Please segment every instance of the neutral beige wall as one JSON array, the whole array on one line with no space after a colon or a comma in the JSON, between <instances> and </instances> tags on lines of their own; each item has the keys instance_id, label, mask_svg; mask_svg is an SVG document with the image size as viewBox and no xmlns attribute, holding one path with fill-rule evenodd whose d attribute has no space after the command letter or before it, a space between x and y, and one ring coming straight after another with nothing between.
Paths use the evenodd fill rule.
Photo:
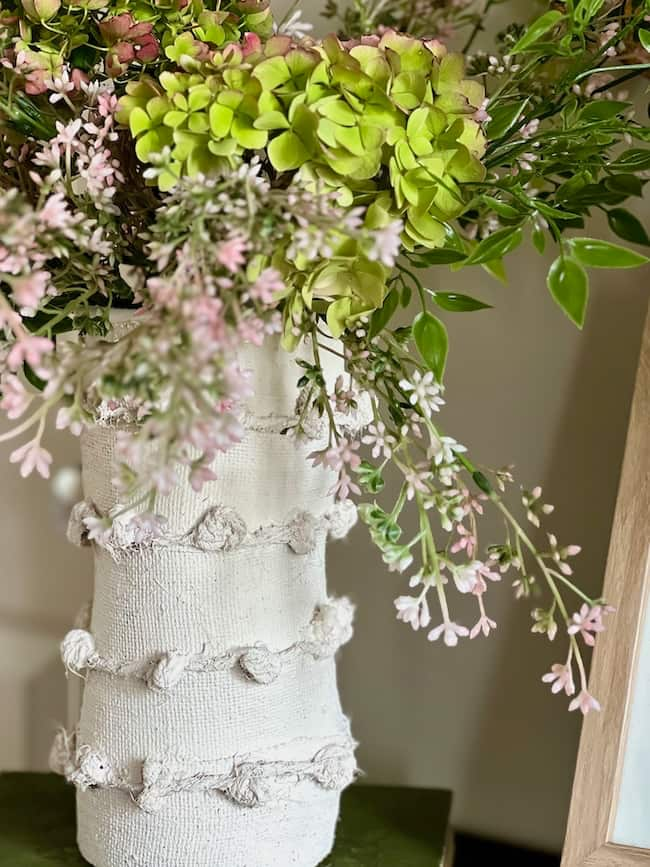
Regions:
<instances>
[{"instance_id":1,"label":"neutral beige wall","mask_svg":"<svg viewBox=\"0 0 650 867\"><path fill-rule=\"evenodd\" d=\"M455 793L455 823L460 827L548 848L558 848L562 840L580 720L567 714L564 701L553 696L538 680L560 653L530 631L527 605L514 602L507 582L490 591L491 607L500 624L496 636L448 650L396 622L391 599L404 591L404 581L387 572L359 527L349 541L332 547L329 562L334 592L350 594L358 604L357 636L341 658L341 685L360 746L360 760L370 782L451 787ZM581 334L571 327L546 295L543 261L527 247L510 263L510 286L500 286L479 271L466 274L431 273L431 288L460 288L496 303L495 311L446 318L453 341L447 381L449 406L443 418L449 430L469 445L478 461L497 466L514 460L522 483L542 483L557 509L552 521L561 539L585 545L578 574L595 592L601 582L643 319L647 300L647 272L604 272L594 274L592 303L585 331ZM15 468L0 459L0 697L0 769L44 767L48 740L55 724L65 721L65 682L58 665L56 645L79 605L90 595L90 565L87 555L71 548L63 539L63 518L44 482L19 479ZM77 461L76 441L55 434L51 440L62 463Z\"/></svg>"}]
</instances>

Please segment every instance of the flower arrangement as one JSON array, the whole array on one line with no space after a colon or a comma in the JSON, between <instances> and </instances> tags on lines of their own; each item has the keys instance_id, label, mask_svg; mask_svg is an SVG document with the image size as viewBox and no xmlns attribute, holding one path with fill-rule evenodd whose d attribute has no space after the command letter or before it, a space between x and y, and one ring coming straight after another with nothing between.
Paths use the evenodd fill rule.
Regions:
<instances>
[{"instance_id":1,"label":"flower arrangement","mask_svg":"<svg viewBox=\"0 0 650 867\"><path fill-rule=\"evenodd\" d=\"M586 317L589 268L631 268L649 261L624 245L580 234L593 209L605 211L612 232L622 240L650 246L646 230L624 203L642 195L650 166L649 134L622 88L650 68L650 9L646 0L569 0L549 3L530 24L511 23L488 56L472 49L487 12L504 0L355 1L343 10L330 0L326 14L340 17L341 34L316 41L293 8L283 22L274 22L266 0L4 0L0 6L0 407L15 424L0 440L23 438L9 456L22 473L48 476L52 457L43 443L48 416L76 435L102 412L119 411L138 421L138 435L121 440L115 479L151 533L162 525L156 503L182 481L198 489L214 476L213 458L243 437L240 415L250 387L236 360L238 347L278 335L289 353L304 345L296 373L300 392L296 425L286 434L302 437L315 415L327 421L328 443L311 458L337 472L336 495L361 499L360 512L389 569L409 574L410 592L395 599L398 618L453 647L461 638L488 635L496 626L485 605L488 586L512 572L517 597L536 599L532 631L568 642L567 655L542 679L584 713L599 706L587 689L581 642L591 647L611 609L573 584L570 561L580 550L548 534L540 544L535 533L552 510L538 488L522 491L523 519L509 506L510 470L483 470L439 422L448 335L435 310L473 313L489 306L476 298L428 289L421 270L476 267L505 280L504 259L529 236L540 254L549 244L558 252L546 280L551 297L579 328ZM368 395L374 418L358 440L342 432L337 419L356 409L360 392ZM479 619L469 627L454 621L449 590L475 596ZM505 519L506 539L486 545L480 538L480 518L489 506ZM321 363L325 352L342 356L346 373L328 388ZM402 477L397 502L384 504L381 495L389 465ZM415 510L419 532L409 539L401 528L408 510ZM136 311L124 332L110 329L120 311ZM94 519L89 536L110 532L107 520Z\"/></svg>"}]
</instances>

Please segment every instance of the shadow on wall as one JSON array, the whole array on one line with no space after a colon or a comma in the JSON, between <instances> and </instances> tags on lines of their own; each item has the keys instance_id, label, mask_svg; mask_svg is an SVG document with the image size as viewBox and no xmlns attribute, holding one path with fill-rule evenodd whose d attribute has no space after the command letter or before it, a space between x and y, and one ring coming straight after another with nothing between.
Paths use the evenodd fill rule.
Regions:
<instances>
[{"instance_id":1,"label":"shadow on wall","mask_svg":"<svg viewBox=\"0 0 650 867\"><path fill-rule=\"evenodd\" d=\"M571 374L571 384L555 434L543 486L556 510L549 522L549 528L559 527L564 543L582 542L585 550L574 563L579 580L586 591L596 597L601 590L627 429L627 425L647 303L647 289L637 277L635 286L613 285L603 276L594 288L588 322L580 347L580 354ZM476 721L470 751L469 773L458 781L463 827L482 829L485 821L494 827L498 811L507 815L521 808L516 801L535 802L544 809L540 819L561 845L568 811L580 724L578 714L564 726L564 737L557 737L559 730L550 714L564 714L567 698L550 696L545 688L531 691L517 700L518 686L535 665L539 674L549 670L551 663L564 661L565 649L558 637L552 646L542 637L527 638L528 624L520 620L509 623L499 637L500 660L494 671L489 695ZM540 772L542 766L563 770L560 774ZM517 829L513 825L511 837L518 838ZM617 276L617 284L626 281L625 276ZM519 776L519 786L511 785Z\"/></svg>"},{"instance_id":2,"label":"shadow on wall","mask_svg":"<svg viewBox=\"0 0 650 867\"><path fill-rule=\"evenodd\" d=\"M513 602L509 575L486 596L488 611L500 624L495 635L450 650L395 622L392 598L408 592L407 577L387 572L361 527L348 543L331 549L328 574L338 594L349 593L359 605L355 641L343 651L340 669L344 703L360 743L360 763L371 782L446 787L455 790L455 826L478 833L556 852L562 845L580 722L541 682L541 675L566 652L564 646L530 634L530 602ZM594 272L592 302L584 334L577 332L551 302L544 287L545 263L524 249L512 262L510 286L501 288L478 274L441 275L434 288L469 292L496 304L496 310L470 316L446 316L451 338L451 355L447 381L449 405L440 419L446 431L467 443L476 459L492 467L514 460L519 481L531 487L539 481L556 509L547 526L565 543L581 543L585 550L575 563L578 579L596 595L602 581L647 297L643 273ZM474 610L452 593L457 618L470 626L476 619ZM482 544L503 537L500 523L487 519Z\"/></svg>"}]
</instances>

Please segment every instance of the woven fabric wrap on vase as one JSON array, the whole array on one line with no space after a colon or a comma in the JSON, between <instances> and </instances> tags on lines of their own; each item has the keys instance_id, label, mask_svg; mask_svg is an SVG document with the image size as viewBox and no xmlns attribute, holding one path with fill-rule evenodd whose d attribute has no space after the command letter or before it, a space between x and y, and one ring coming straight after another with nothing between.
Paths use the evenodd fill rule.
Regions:
<instances>
[{"instance_id":1,"label":"woven fabric wrap on vase","mask_svg":"<svg viewBox=\"0 0 650 867\"><path fill-rule=\"evenodd\" d=\"M332 475L306 459L319 440L301 442L283 434L277 420L294 415L298 369L287 355L272 347L248 353L242 364L252 369L255 394L244 441L216 460L217 480L206 484L199 495L184 483L158 504L167 519L165 544L119 543L119 535L106 545L94 543L95 585L90 622L68 634L61 648L68 668L86 678L78 731L58 734L51 765L78 788L78 842L83 856L96 867L315 867L332 849L341 791L355 776L354 744L338 697L334 653L351 635L351 607L347 600L330 601L326 588L325 547L332 522L343 532L331 494ZM111 481L117 426L106 423L87 431L82 440L84 497L96 514L109 515L120 503ZM309 543L294 544L296 515L307 516ZM209 514L211 545L194 544L203 535L187 529L201 526ZM231 518L226 527L213 527L215 514Z\"/></svg>"}]
</instances>

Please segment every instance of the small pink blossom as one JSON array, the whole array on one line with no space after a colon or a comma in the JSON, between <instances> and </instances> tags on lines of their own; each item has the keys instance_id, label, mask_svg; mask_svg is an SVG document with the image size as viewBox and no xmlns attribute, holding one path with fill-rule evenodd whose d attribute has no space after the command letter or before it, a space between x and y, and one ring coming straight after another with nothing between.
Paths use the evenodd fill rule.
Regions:
<instances>
[{"instance_id":1,"label":"small pink blossom","mask_svg":"<svg viewBox=\"0 0 650 867\"><path fill-rule=\"evenodd\" d=\"M540 120L536 118L525 124L522 128L520 132L521 136L525 139L531 138L533 136L537 134L540 124Z\"/></svg>"},{"instance_id":2,"label":"small pink blossom","mask_svg":"<svg viewBox=\"0 0 650 867\"><path fill-rule=\"evenodd\" d=\"M374 261L379 261L388 268L393 268L401 250L401 241L404 225L401 220L396 220L381 228L375 229L373 233L373 247L368 253L368 258Z\"/></svg>"},{"instance_id":3,"label":"small pink blossom","mask_svg":"<svg viewBox=\"0 0 650 867\"><path fill-rule=\"evenodd\" d=\"M173 468L169 467L162 467L154 472L152 475L152 483L157 492L164 496L170 494L178 482L178 479Z\"/></svg>"},{"instance_id":4,"label":"small pink blossom","mask_svg":"<svg viewBox=\"0 0 650 867\"><path fill-rule=\"evenodd\" d=\"M49 196L45 203L37 215L39 220L48 228L56 230L61 230L66 228L70 221L70 216L62 193L56 193Z\"/></svg>"},{"instance_id":5,"label":"small pink blossom","mask_svg":"<svg viewBox=\"0 0 650 867\"><path fill-rule=\"evenodd\" d=\"M469 630L463 626L450 621L446 621L441 624L430 631L428 635L428 640L433 642L442 636L445 644L449 647L453 647L457 646L459 637L467 637L469 634Z\"/></svg>"},{"instance_id":6,"label":"small pink blossom","mask_svg":"<svg viewBox=\"0 0 650 867\"><path fill-rule=\"evenodd\" d=\"M459 567L454 565L452 568L452 575L457 589L461 594L473 593L478 580L477 575L477 568L481 565L479 561L475 561Z\"/></svg>"},{"instance_id":7,"label":"small pink blossom","mask_svg":"<svg viewBox=\"0 0 650 867\"><path fill-rule=\"evenodd\" d=\"M19 278L14 281L12 285L12 294L16 303L24 315L32 315L35 313L40 301L45 295L50 284L50 279L51 275L46 271L35 270L30 274Z\"/></svg>"},{"instance_id":8,"label":"small pink blossom","mask_svg":"<svg viewBox=\"0 0 650 867\"><path fill-rule=\"evenodd\" d=\"M262 345L266 336L265 331L265 325L262 319L255 316L249 316L239 321L237 325L237 331L243 342L250 343L258 347Z\"/></svg>"},{"instance_id":9,"label":"small pink blossom","mask_svg":"<svg viewBox=\"0 0 650 867\"><path fill-rule=\"evenodd\" d=\"M247 249L247 243L246 239L240 236L236 236L219 244L216 253L216 258L219 263L234 274L246 261L244 253Z\"/></svg>"},{"instance_id":10,"label":"small pink blossom","mask_svg":"<svg viewBox=\"0 0 650 867\"><path fill-rule=\"evenodd\" d=\"M82 433L84 425L80 420L74 417L73 410L71 407L61 407L57 413L55 427L59 430L63 430L68 429L73 436L78 436Z\"/></svg>"},{"instance_id":11,"label":"small pink blossom","mask_svg":"<svg viewBox=\"0 0 650 867\"><path fill-rule=\"evenodd\" d=\"M198 493L202 490L203 485L208 482L216 480L218 477L216 473L206 464L201 463L192 467L189 478L192 489Z\"/></svg>"},{"instance_id":12,"label":"small pink blossom","mask_svg":"<svg viewBox=\"0 0 650 867\"><path fill-rule=\"evenodd\" d=\"M345 376L339 375L336 380L334 387L334 392L329 396L330 402L337 412L347 414L357 406L357 395L350 384L346 384Z\"/></svg>"},{"instance_id":13,"label":"small pink blossom","mask_svg":"<svg viewBox=\"0 0 650 867\"><path fill-rule=\"evenodd\" d=\"M566 562L566 558L575 556L580 553L581 547L577 545L571 545L561 548L559 547L556 535L548 533L548 537L551 548L551 555L555 561L560 572L567 576L571 575L573 571L570 565Z\"/></svg>"},{"instance_id":14,"label":"small pink blossom","mask_svg":"<svg viewBox=\"0 0 650 867\"><path fill-rule=\"evenodd\" d=\"M459 538L454 542L450 548L451 553L457 553L461 551L466 551L468 557L473 558L476 547L477 540L474 534L469 531L463 524L459 524L455 527Z\"/></svg>"},{"instance_id":15,"label":"small pink blossom","mask_svg":"<svg viewBox=\"0 0 650 867\"><path fill-rule=\"evenodd\" d=\"M542 681L551 685L551 690L555 695L563 690L567 696L571 696L575 694L575 685L571 666L568 662L567 664L554 664L549 672L542 677Z\"/></svg>"},{"instance_id":16,"label":"small pink blossom","mask_svg":"<svg viewBox=\"0 0 650 867\"><path fill-rule=\"evenodd\" d=\"M473 119L478 123L487 123L492 119L490 115L487 110L489 103L489 99L485 98L480 106L473 115Z\"/></svg>"},{"instance_id":17,"label":"small pink blossom","mask_svg":"<svg viewBox=\"0 0 650 867\"><path fill-rule=\"evenodd\" d=\"M431 478L431 474L427 466L423 466L410 468L404 475L407 486L406 496L409 501L413 499L417 493L428 493L428 488L426 482Z\"/></svg>"},{"instance_id":18,"label":"small pink blossom","mask_svg":"<svg viewBox=\"0 0 650 867\"><path fill-rule=\"evenodd\" d=\"M584 603L581 607L579 612L574 613L572 617L572 622L567 629L570 635L580 634L587 645L591 646L595 646L595 634L605 631L605 626L602 619L604 614L612 613L615 610L609 606L604 607L599 605L593 606Z\"/></svg>"},{"instance_id":19,"label":"small pink blossom","mask_svg":"<svg viewBox=\"0 0 650 867\"><path fill-rule=\"evenodd\" d=\"M275 268L266 268L260 275L250 288L250 297L264 305L269 306L275 303L276 298L276 294L281 292L285 289L285 285L281 275Z\"/></svg>"},{"instance_id":20,"label":"small pink blossom","mask_svg":"<svg viewBox=\"0 0 650 867\"><path fill-rule=\"evenodd\" d=\"M484 509L482 503L488 499L485 494L472 495L465 487L460 492L464 499L463 508L464 513L467 515L473 511L482 516L484 513Z\"/></svg>"},{"instance_id":21,"label":"small pink blossom","mask_svg":"<svg viewBox=\"0 0 650 867\"><path fill-rule=\"evenodd\" d=\"M340 500L344 500L348 499L351 493L359 495L361 492L359 486L353 482L346 470L341 470L337 481L332 487L329 492L332 495L336 495Z\"/></svg>"},{"instance_id":22,"label":"small pink blossom","mask_svg":"<svg viewBox=\"0 0 650 867\"><path fill-rule=\"evenodd\" d=\"M431 619L428 605L425 594L420 597L400 596L393 601L397 610L397 619L410 625L415 632L420 628L426 628L430 623Z\"/></svg>"},{"instance_id":23,"label":"small pink blossom","mask_svg":"<svg viewBox=\"0 0 650 867\"><path fill-rule=\"evenodd\" d=\"M372 446L372 456L376 459L382 456L389 460L392 457L393 449L397 442L394 436L387 433L385 425L381 420L375 424L371 424L367 429L366 435L362 438L362 442L367 445Z\"/></svg>"},{"instance_id":24,"label":"small pink blossom","mask_svg":"<svg viewBox=\"0 0 650 867\"><path fill-rule=\"evenodd\" d=\"M356 441L350 441L346 438L341 438L337 444L329 448L325 453L322 462L334 471L340 471L347 466L352 470L356 470L361 465L361 458L357 453L360 447L360 442Z\"/></svg>"},{"instance_id":25,"label":"small pink blossom","mask_svg":"<svg viewBox=\"0 0 650 867\"><path fill-rule=\"evenodd\" d=\"M0 400L0 409L4 410L7 414L8 418L13 420L19 418L27 408L32 399L20 380L15 375L8 375L0 381L0 393L2 396Z\"/></svg>"},{"instance_id":26,"label":"small pink blossom","mask_svg":"<svg viewBox=\"0 0 650 867\"><path fill-rule=\"evenodd\" d=\"M130 519L129 525L134 532L134 540L135 544L140 545L150 544L152 540L159 537L163 533L166 523L166 518L162 515L157 514L150 512L145 512L136 515Z\"/></svg>"},{"instance_id":27,"label":"small pink blossom","mask_svg":"<svg viewBox=\"0 0 650 867\"><path fill-rule=\"evenodd\" d=\"M470 632L470 639L475 639L482 631L483 637L488 637L491 630L495 630L497 626L496 622L488 617L487 614L483 613Z\"/></svg>"},{"instance_id":28,"label":"small pink blossom","mask_svg":"<svg viewBox=\"0 0 650 867\"><path fill-rule=\"evenodd\" d=\"M73 147L79 144L77 137L82 128L82 120L78 118L65 124L59 120L55 122L57 133L55 141L59 144L65 147Z\"/></svg>"},{"instance_id":29,"label":"small pink blossom","mask_svg":"<svg viewBox=\"0 0 650 867\"><path fill-rule=\"evenodd\" d=\"M24 478L28 477L34 470L45 479L49 478L52 459L51 454L41 446L39 440L34 440L25 444L12 452L10 458L10 463L20 463L20 475Z\"/></svg>"},{"instance_id":30,"label":"small pink blossom","mask_svg":"<svg viewBox=\"0 0 650 867\"><path fill-rule=\"evenodd\" d=\"M578 709L586 716L592 710L597 711L601 711L601 706L595 697L591 696L587 690L583 688L579 694L573 699L569 706L569 711L574 711Z\"/></svg>"},{"instance_id":31,"label":"small pink blossom","mask_svg":"<svg viewBox=\"0 0 650 867\"><path fill-rule=\"evenodd\" d=\"M94 541L101 547L105 547L109 542L111 538L113 530L113 520L109 517L104 517L97 515L89 515L83 518L83 524L86 530L86 536L89 541Z\"/></svg>"},{"instance_id":32,"label":"small pink blossom","mask_svg":"<svg viewBox=\"0 0 650 867\"><path fill-rule=\"evenodd\" d=\"M41 367L42 357L53 349L53 342L47 338L25 334L20 336L11 348L7 357L7 365L10 370L17 371L26 361L39 375L43 376L44 372Z\"/></svg>"},{"instance_id":33,"label":"small pink blossom","mask_svg":"<svg viewBox=\"0 0 650 867\"><path fill-rule=\"evenodd\" d=\"M118 97L113 93L107 91L103 91L98 95L97 102L97 106L100 116L106 118L111 117L116 113L118 106Z\"/></svg>"}]
</instances>

